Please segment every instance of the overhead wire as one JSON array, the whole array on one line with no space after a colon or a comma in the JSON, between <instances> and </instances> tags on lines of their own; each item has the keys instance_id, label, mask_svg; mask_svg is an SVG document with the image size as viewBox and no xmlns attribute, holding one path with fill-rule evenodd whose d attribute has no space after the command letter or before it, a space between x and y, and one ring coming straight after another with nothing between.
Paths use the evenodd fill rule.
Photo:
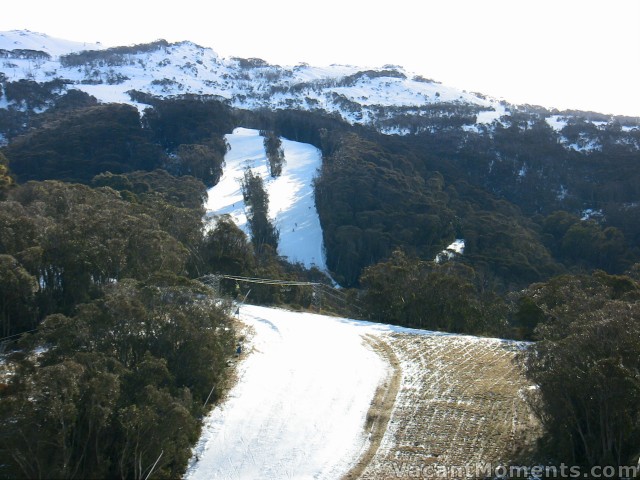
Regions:
<instances>
[{"instance_id":1,"label":"overhead wire","mask_svg":"<svg viewBox=\"0 0 640 480\"><path fill-rule=\"evenodd\" d=\"M294 281L288 280L281 280L264 278L252 277L248 277L229 275L210 275L202 278L210 277L215 278L226 279L245 282L252 283L272 285L289 286L316 286L325 285L317 282Z\"/></svg>"},{"instance_id":2,"label":"overhead wire","mask_svg":"<svg viewBox=\"0 0 640 480\"><path fill-rule=\"evenodd\" d=\"M363 311L362 306L354 303L360 303L356 300L349 297L342 291L324 283L289 280L284 280L254 277L246 277L237 275L217 274L210 274L200 279L205 281L209 279L216 281L222 279L226 279L238 282L243 282L268 285L281 286L311 286L322 295L324 295L344 304L348 304L360 311Z\"/></svg>"}]
</instances>

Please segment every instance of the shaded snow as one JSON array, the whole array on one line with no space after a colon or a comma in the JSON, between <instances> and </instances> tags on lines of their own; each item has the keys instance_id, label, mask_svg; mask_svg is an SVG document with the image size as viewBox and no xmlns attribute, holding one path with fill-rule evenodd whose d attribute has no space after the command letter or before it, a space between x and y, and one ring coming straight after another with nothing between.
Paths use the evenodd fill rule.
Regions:
<instances>
[{"instance_id":1,"label":"shaded snow","mask_svg":"<svg viewBox=\"0 0 640 480\"><path fill-rule=\"evenodd\" d=\"M464 239L457 239L453 242L444 250L437 255L434 260L436 263L440 263L446 260L452 259L457 255L462 255L464 251L465 245Z\"/></svg>"},{"instance_id":2,"label":"shaded snow","mask_svg":"<svg viewBox=\"0 0 640 480\"><path fill-rule=\"evenodd\" d=\"M593 209L589 208L582 211L582 215L581 220L584 221L595 219L596 220L604 218L604 214L602 210L600 209Z\"/></svg>"},{"instance_id":3,"label":"shaded snow","mask_svg":"<svg viewBox=\"0 0 640 480\"><path fill-rule=\"evenodd\" d=\"M571 149L578 152L587 152L598 151L602 149L602 146L597 139L591 139L581 134L579 142L575 143L568 144L568 142L563 142L566 148Z\"/></svg>"},{"instance_id":4,"label":"shaded snow","mask_svg":"<svg viewBox=\"0 0 640 480\"><path fill-rule=\"evenodd\" d=\"M250 235L241 188L241 182L245 169L250 168L254 174L262 176L269 199L269 216L280 233L278 254L287 257L290 262L299 262L307 267L316 266L321 270L326 271L322 237L322 231L314 199L313 179L321 165L321 152L312 145L281 139L285 157L285 163L281 175L274 179L268 173L268 162L263 144L264 140L257 130L238 128L225 137L231 148L225 157L223 175L218 184L209 190L206 207L209 218L228 213L234 221L246 234Z\"/></svg>"}]
</instances>

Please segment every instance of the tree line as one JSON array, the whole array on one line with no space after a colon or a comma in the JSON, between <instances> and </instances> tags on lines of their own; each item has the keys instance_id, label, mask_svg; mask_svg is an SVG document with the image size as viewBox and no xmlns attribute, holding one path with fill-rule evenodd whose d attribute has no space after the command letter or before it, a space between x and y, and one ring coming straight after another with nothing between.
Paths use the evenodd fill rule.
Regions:
<instances>
[{"instance_id":1,"label":"tree line","mask_svg":"<svg viewBox=\"0 0 640 480\"><path fill-rule=\"evenodd\" d=\"M587 467L610 466L636 466L640 452L640 381L638 377L640 366L640 279L638 274L640 265L636 264L626 275L610 275L600 270L590 274L558 276L547 282L530 286L521 297L518 311L522 319L536 325L534 334L537 341L521 354L527 377L538 387L530 393L529 400L545 431L541 441L541 452L551 461Z\"/></svg>"},{"instance_id":2,"label":"tree line","mask_svg":"<svg viewBox=\"0 0 640 480\"><path fill-rule=\"evenodd\" d=\"M58 98L51 109L30 119L23 118L26 113L0 109L0 125L3 111L7 115L17 115L16 119L8 118L7 123L14 124L21 120L34 127L25 132L18 130L3 152L11 161L11 171L19 181L56 179L84 183L89 183L94 176L106 172L118 174L141 170L163 169L177 176L190 175L200 179L209 187L216 184L222 172L222 165L228 146L224 140L224 134L232 128L232 116L229 108L218 100L191 96L180 99L162 102L149 98L153 105L144 112L142 119L136 108L123 104L97 104L94 98L72 91ZM48 92L54 86L35 84ZM24 94L32 102L38 96Z\"/></svg>"}]
</instances>

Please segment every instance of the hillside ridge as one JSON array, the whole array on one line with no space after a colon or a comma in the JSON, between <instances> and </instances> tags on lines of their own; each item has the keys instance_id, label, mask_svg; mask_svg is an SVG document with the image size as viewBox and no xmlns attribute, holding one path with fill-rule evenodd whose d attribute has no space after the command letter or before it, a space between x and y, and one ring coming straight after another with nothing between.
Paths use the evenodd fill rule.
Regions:
<instances>
[{"instance_id":1,"label":"hillside ridge","mask_svg":"<svg viewBox=\"0 0 640 480\"><path fill-rule=\"evenodd\" d=\"M142 110L148 106L142 99L146 96L172 98L184 95L217 96L236 108L253 110L260 109L319 111L337 115L349 123L371 126L383 133L404 135L432 131L439 128L461 128L472 131L485 128L503 117L522 110L540 112L554 128L560 129L575 113L530 106L516 106L499 99L450 87L394 65L386 65L374 68L339 65L316 67L304 63L284 67L270 64L259 58L221 58L214 50L186 41L172 43L162 40L144 44L106 48L102 45L67 41L28 31L0 32L0 53L5 60L0 66L0 80L5 82L34 81L41 84L57 80L60 92L75 89L83 91L103 102L129 103ZM579 112L581 116L595 122L608 123L614 117L592 112ZM4 94L0 101L0 108L25 108ZM623 126L630 128L639 124L639 118L615 117Z\"/></svg>"}]
</instances>

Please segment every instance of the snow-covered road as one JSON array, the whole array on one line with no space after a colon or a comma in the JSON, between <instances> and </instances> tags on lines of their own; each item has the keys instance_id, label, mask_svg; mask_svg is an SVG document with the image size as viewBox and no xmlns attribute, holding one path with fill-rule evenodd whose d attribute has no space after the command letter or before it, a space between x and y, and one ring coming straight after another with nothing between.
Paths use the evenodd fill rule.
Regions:
<instances>
[{"instance_id":1,"label":"snow-covered road","mask_svg":"<svg viewBox=\"0 0 640 480\"><path fill-rule=\"evenodd\" d=\"M246 358L239 365L239 380L222 406L215 408L205 421L203 432L186 475L186 479L337 479L347 472L369 444L364 429L366 416L377 387L389 374L389 366L365 342L363 336L378 330L372 324L336 318L246 305L240 308L241 320L253 329L253 335L245 347Z\"/></svg>"}]
</instances>

